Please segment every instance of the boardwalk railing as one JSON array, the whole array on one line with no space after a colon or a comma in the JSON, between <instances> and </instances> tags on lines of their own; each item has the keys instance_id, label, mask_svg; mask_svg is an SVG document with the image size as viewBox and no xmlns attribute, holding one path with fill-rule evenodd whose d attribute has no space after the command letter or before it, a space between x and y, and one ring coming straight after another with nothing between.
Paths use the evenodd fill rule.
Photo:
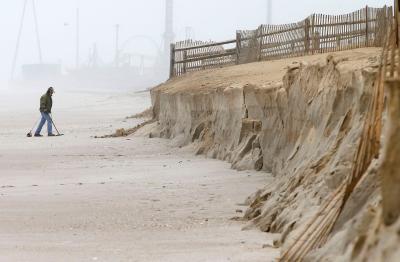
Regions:
<instances>
[{"instance_id":1,"label":"boardwalk railing","mask_svg":"<svg viewBox=\"0 0 400 262\"><path fill-rule=\"evenodd\" d=\"M349 14L341 15L334 15L314 14L297 23L281 25L261 25L257 30L249 30L237 31L235 39L221 42L207 42L187 40L171 44L170 77L182 75L188 72L265 60L272 60L300 56L366 47L383 47L383 40L393 16L392 7L375 8L367 7Z\"/></svg>"}]
</instances>

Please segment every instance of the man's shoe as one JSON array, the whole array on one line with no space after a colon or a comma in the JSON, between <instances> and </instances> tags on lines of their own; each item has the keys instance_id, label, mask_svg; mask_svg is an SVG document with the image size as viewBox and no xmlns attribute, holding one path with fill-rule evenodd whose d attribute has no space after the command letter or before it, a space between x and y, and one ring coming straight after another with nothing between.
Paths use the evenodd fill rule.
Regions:
<instances>
[{"instance_id":1,"label":"man's shoe","mask_svg":"<svg viewBox=\"0 0 400 262\"><path fill-rule=\"evenodd\" d=\"M49 137L52 137L57 135L50 133L52 134L48 134Z\"/></svg>"},{"instance_id":2,"label":"man's shoe","mask_svg":"<svg viewBox=\"0 0 400 262\"><path fill-rule=\"evenodd\" d=\"M40 134L35 134L34 137L44 137Z\"/></svg>"}]
</instances>

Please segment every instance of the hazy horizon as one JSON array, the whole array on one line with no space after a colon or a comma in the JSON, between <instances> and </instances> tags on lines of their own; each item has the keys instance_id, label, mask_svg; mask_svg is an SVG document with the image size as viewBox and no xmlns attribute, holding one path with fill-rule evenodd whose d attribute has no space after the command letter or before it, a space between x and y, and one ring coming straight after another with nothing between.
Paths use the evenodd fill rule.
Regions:
<instances>
[{"instance_id":1,"label":"hazy horizon","mask_svg":"<svg viewBox=\"0 0 400 262\"><path fill-rule=\"evenodd\" d=\"M112 62L115 52L115 25L120 24L120 41L121 45L132 36L146 36L147 38L140 37L125 46L131 51L142 54L155 55L157 49L162 47L162 37L164 30L164 0L154 0L146 2L134 0L68 0L36 0L40 37L43 54L43 62L48 63L61 63L67 67L73 67L75 63L76 29L76 11L79 7L81 20L80 41L80 63L85 64L90 49L96 42L100 58L105 63ZM259 25L267 22L266 0L254 0L250 3L236 0L225 0L215 1L207 0L199 1L191 0L187 1L175 0L174 17L174 28L176 39L185 39L187 28L191 28L190 32L192 37L199 40L219 40L233 38L236 29L254 29ZM343 0L336 1L324 0L319 1L309 0L297 2L287 0L273 1L273 8L272 23L279 24L300 21L312 13L339 14L350 12L368 5L376 7L380 7L386 4L390 5L393 1L385 1L371 0L367 1L355 0L350 2ZM3 34L2 61L0 65L0 82L9 79L23 4L24 0L16 0L5 3L0 10L1 27ZM38 63L38 56L31 0L29 0L17 63L17 71L22 64Z\"/></svg>"}]
</instances>

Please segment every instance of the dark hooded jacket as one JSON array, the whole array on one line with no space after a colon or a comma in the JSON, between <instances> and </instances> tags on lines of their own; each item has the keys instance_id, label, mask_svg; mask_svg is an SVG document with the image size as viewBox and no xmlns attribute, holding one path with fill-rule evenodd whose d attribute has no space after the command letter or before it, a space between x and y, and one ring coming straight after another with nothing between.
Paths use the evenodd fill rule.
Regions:
<instances>
[{"instance_id":1,"label":"dark hooded jacket","mask_svg":"<svg viewBox=\"0 0 400 262\"><path fill-rule=\"evenodd\" d=\"M52 107L52 98L49 92L45 93L40 99L40 112L49 113L51 113Z\"/></svg>"}]
</instances>

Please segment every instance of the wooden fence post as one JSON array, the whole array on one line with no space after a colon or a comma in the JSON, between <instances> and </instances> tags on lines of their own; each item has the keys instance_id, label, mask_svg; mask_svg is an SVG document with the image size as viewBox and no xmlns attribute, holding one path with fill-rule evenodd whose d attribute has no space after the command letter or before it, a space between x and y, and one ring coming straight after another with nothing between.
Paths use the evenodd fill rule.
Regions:
<instances>
[{"instance_id":1,"label":"wooden fence post","mask_svg":"<svg viewBox=\"0 0 400 262\"><path fill-rule=\"evenodd\" d=\"M258 42L257 42L259 45L257 49L258 49L257 51L258 55L257 60L260 61L261 61L262 55L262 50L263 34L263 25L259 26L259 27L257 31L257 34Z\"/></svg>"},{"instance_id":2,"label":"wooden fence post","mask_svg":"<svg viewBox=\"0 0 400 262\"><path fill-rule=\"evenodd\" d=\"M175 73L174 66L175 68L175 44L172 43L170 46L170 72L169 76L170 78L174 77Z\"/></svg>"},{"instance_id":3,"label":"wooden fence post","mask_svg":"<svg viewBox=\"0 0 400 262\"><path fill-rule=\"evenodd\" d=\"M305 28L304 26L305 34L304 42L305 46L305 54L309 54L310 44L310 34L309 36L310 22L308 17L305 21Z\"/></svg>"},{"instance_id":4,"label":"wooden fence post","mask_svg":"<svg viewBox=\"0 0 400 262\"><path fill-rule=\"evenodd\" d=\"M311 35L312 42L311 49L311 53L314 54L315 50L315 40L316 42L315 35L315 14L313 14L312 17L311 29L312 37Z\"/></svg>"},{"instance_id":5,"label":"wooden fence post","mask_svg":"<svg viewBox=\"0 0 400 262\"><path fill-rule=\"evenodd\" d=\"M240 60L240 56L241 42L241 35L238 31L236 34L236 64L238 65L240 61L238 60Z\"/></svg>"},{"instance_id":6,"label":"wooden fence post","mask_svg":"<svg viewBox=\"0 0 400 262\"><path fill-rule=\"evenodd\" d=\"M368 47L369 45L369 26L368 11L368 6L367 4L365 13L366 19L366 35L365 46Z\"/></svg>"},{"instance_id":7,"label":"wooden fence post","mask_svg":"<svg viewBox=\"0 0 400 262\"><path fill-rule=\"evenodd\" d=\"M397 29L400 23L399 18L399 7L400 9L399 1L397 0L394 3L394 22L397 23L393 26ZM395 32L396 44L399 45L399 34L398 30L395 30ZM385 12L385 18L387 18L386 16L387 12ZM390 16L391 18L392 14L390 11Z\"/></svg>"},{"instance_id":8,"label":"wooden fence post","mask_svg":"<svg viewBox=\"0 0 400 262\"><path fill-rule=\"evenodd\" d=\"M187 57L187 51L185 51L187 50L183 51L183 62L184 60L183 65L183 74L185 74L187 70L187 65L186 61Z\"/></svg>"},{"instance_id":9,"label":"wooden fence post","mask_svg":"<svg viewBox=\"0 0 400 262\"><path fill-rule=\"evenodd\" d=\"M397 131L400 126L399 122L400 116L400 106L399 108L400 100L400 93L399 91L400 83L399 79L394 79L391 81L386 81L386 86L389 92L388 118L391 126L388 132L388 144L386 147L385 158L379 172L381 177L382 199L383 213L384 223L389 226L395 223L398 219L400 215L400 204L398 200L400 196L400 165L399 158L400 148L399 144L395 142L400 137Z\"/></svg>"},{"instance_id":10,"label":"wooden fence post","mask_svg":"<svg viewBox=\"0 0 400 262\"><path fill-rule=\"evenodd\" d=\"M390 58L391 63L390 67L391 75L391 79L385 79L386 86L388 91L388 119L390 126L388 131L385 158L379 171L381 178L382 197L383 215L384 221L387 226L394 224L400 216L400 205L398 199L400 195L400 171L399 157L400 147L397 142L399 135L397 131L400 125L399 123L400 115L400 94L399 90L400 84L400 78L392 75L397 68L395 61L398 59L397 55L396 48L390 48ZM395 0L394 19L395 24L393 27L397 43L398 43L399 19L399 1ZM392 18L392 13L385 10L385 20Z\"/></svg>"}]
</instances>

